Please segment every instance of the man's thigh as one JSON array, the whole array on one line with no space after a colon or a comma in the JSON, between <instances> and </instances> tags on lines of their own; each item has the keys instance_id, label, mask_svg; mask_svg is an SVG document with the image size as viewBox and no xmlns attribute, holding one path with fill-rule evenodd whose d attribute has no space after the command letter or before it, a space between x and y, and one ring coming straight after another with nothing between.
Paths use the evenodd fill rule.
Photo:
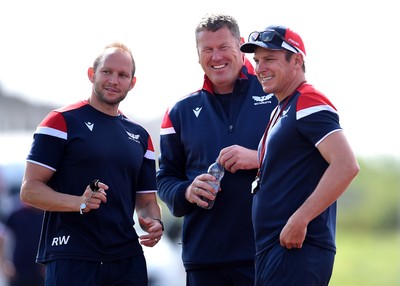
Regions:
<instances>
[{"instance_id":1,"label":"man's thigh","mask_svg":"<svg viewBox=\"0 0 400 286\"><path fill-rule=\"evenodd\" d=\"M328 284L332 275L335 252L308 244L303 244L302 249L287 249L279 245L277 245L267 252L257 255L256 260L256 285L271 285L300 286L305 285L310 286L314 285L319 286Z\"/></svg>"}]
</instances>

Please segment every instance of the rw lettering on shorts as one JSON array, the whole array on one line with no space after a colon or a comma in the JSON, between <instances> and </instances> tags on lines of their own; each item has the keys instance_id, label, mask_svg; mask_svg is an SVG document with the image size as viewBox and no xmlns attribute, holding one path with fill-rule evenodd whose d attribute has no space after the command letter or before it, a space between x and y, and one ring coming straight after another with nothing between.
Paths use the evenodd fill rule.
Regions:
<instances>
[{"instance_id":1,"label":"rw lettering on shorts","mask_svg":"<svg viewBox=\"0 0 400 286\"><path fill-rule=\"evenodd\" d=\"M50 245L54 246L57 246L67 244L70 237L71 236L64 237L66 236L61 236L63 237L53 237L52 244Z\"/></svg>"}]
</instances>

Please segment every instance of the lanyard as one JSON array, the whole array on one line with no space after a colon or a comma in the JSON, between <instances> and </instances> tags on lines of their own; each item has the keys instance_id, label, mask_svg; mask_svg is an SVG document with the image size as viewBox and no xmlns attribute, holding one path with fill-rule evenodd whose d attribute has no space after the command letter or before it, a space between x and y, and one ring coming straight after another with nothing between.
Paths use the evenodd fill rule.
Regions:
<instances>
[{"instance_id":1,"label":"lanyard","mask_svg":"<svg viewBox=\"0 0 400 286\"><path fill-rule=\"evenodd\" d=\"M260 170L263 163L264 157L266 150L266 140L269 132L277 122L278 120L281 116L292 96L298 89L299 87L303 85L306 81L302 81L299 85L294 91L294 92L287 97L285 103L284 103L282 108L281 109L278 105L275 110L273 115L269 121L262 138L260 154L259 161L259 170L258 168L256 179L260 177Z\"/></svg>"},{"instance_id":2,"label":"lanyard","mask_svg":"<svg viewBox=\"0 0 400 286\"><path fill-rule=\"evenodd\" d=\"M288 96L282 108L281 109L278 105L274 112L272 117L271 117L265 130L262 138L260 154L259 159L259 168L257 172L257 176L259 179L260 174L260 170L263 162L266 149L266 140L269 132L273 127L281 116L287 105L291 97L291 96L292 95Z\"/></svg>"},{"instance_id":3,"label":"lanyard","mask_svg":"<svg viewBox=\"0 0 400 286\"><path fill-rule=\"evenodd\" d=\"M251 186L251 193L254 194L259 191L260 185L260 171L263 161L266 149L266 140L269 132L276 123L282 114L283 111L286 107L288 103L291 96L292 95L288 96L282 108L281 109L278 105L275 109L273 115L270 119L262 137L261 141L259 161L259 166L256 177Z\"/></svg>"}]
</instances>

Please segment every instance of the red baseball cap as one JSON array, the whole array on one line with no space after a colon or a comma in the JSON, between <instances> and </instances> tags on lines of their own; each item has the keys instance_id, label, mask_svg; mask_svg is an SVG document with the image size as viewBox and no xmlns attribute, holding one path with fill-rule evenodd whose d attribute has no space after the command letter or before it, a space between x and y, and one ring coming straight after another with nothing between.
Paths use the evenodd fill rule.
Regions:
<instances>
[{"instance_id":1,"label":"red baseball cap","mask_svg":"<svg viewBox=\"0 0 400 286\"><path fill-rule=\"evenodd\" d=\"M302 53L305 58L306 52L304 44L300 36L295 32L288 27L272 25L267 27L264 31L259 32L257 31L253 32L249 35L248 42L243 44L240 48L242 52L247 53L254 53L256 47L261 47L266 49L275 50L281 50L285 49L295 53Z\"/></svg>"}]
</instances>

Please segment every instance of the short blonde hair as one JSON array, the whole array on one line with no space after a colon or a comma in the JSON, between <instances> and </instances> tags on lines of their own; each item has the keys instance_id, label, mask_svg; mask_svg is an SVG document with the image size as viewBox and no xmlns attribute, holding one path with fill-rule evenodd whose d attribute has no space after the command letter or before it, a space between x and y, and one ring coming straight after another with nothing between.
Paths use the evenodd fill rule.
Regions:
<instances>
[{"instance_id":1,"label":"short blonde hair","mask_svg":"<svg viewBox=\"0 0 400 286\"><path fill-rule=\"evenodd\" d=\"M128 53L130 56L132 60L133 67L132 72L132 77L134 76L136 68L135 63L131 50L124 44L120 42L114 42L104 47L103 52L97 56L93 64L93 69L96 71L104 54L104 52L106 49L113 48L119 49L124 51Z\"/></svg>"}]
</instances>

